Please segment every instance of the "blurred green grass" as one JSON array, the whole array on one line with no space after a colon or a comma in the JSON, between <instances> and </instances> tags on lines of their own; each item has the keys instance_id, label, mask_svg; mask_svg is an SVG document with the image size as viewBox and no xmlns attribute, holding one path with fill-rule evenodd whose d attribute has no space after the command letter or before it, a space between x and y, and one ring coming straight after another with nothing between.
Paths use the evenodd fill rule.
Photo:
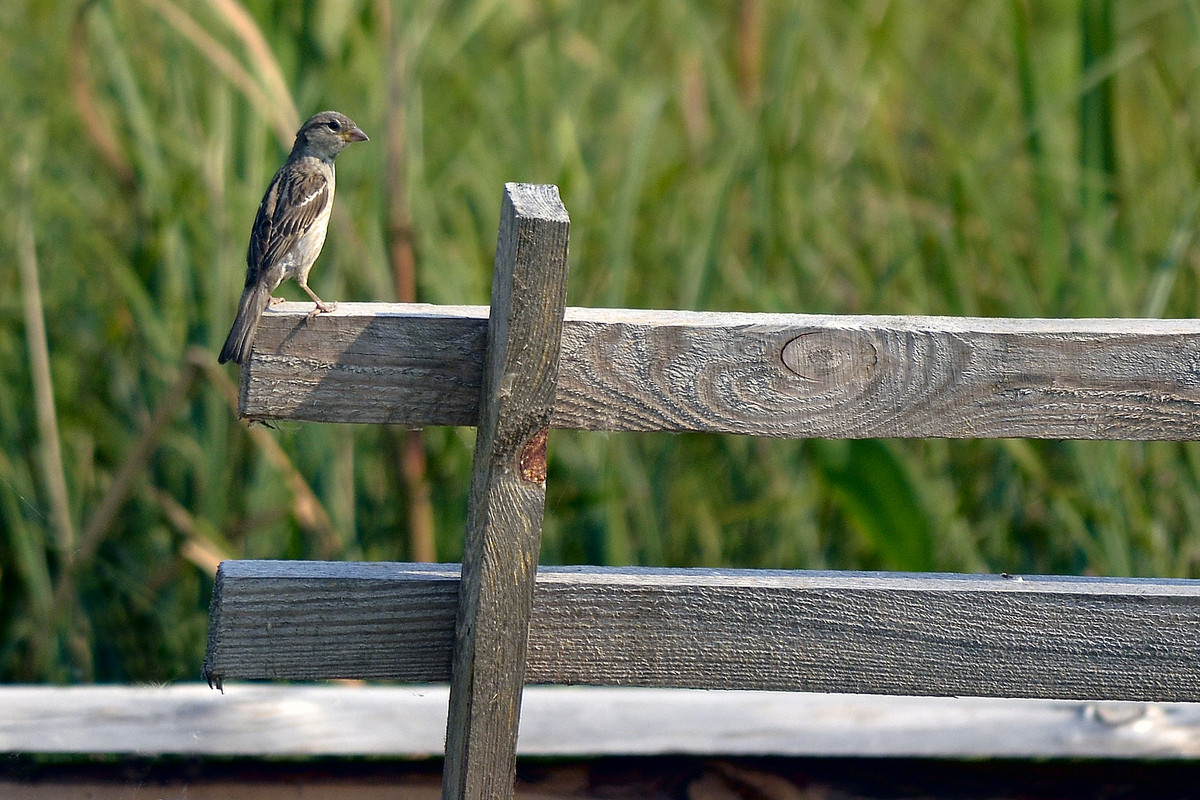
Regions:
<instances>
[{"instance_id":1,"label":"blurred green grass","mask_svg":"<svg viewBox=\"0 0 1200 800\"><path fill-rule=\"evenodd\" d=\"M1196 316L1200 253L1193 236L1200 199L1200 2L809 2L645 0L625 3L333 0L283 4L247 0L249 30L234 0L116 0L52 4L10 0L0 8L5 169L0 170L0 330L0 679L60 681L193 679L200 666L215 557L404 559L412 555L396 434L378 428L285 424L275 431L246 431L230 410L229 379L212 358L228 329L242 281L245 238L266 182L285 154L294 117L332 106L354 117L373 139L339 159L338 215L312 283L325 298L388 301L396 295L388 254L388 123L405 149L401 203L410 215L422 301L486 303L501 187L508 180L558 183L572 218L570 304L729 310L1029 316ZM781 441L687 435L552 434L544 562L1033 572L1200 577L1200 449L1189 443L976 441ZM26 302L17 264L22 213L32 221L62 460L63 510L35 409ZM424 442L440 560L459 557L473 431L429 430ZM396 52L399 108L389 108L387 76ZM22 190L17 155L32 175Z\"/></svg>"}]
</instances>

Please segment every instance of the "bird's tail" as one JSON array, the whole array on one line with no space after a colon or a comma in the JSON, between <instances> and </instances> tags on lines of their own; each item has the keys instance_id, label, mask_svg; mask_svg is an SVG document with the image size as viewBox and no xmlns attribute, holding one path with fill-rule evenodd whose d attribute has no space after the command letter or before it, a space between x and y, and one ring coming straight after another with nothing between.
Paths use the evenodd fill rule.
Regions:
<instances>
[{"instance_id":1,"label":"bird's tail","mask_svg":"<svg viewBox=\"0 0 1200 800\"><path fill-rule=\"evenodd\" d=\"M245 289L239 302L239 309L231 330L218 357L218 362L223 364L231 360L241 365L249 355L253 339L262 313L268 305L271 293L261 286L252 286Z\"/></svg>"}]
</instances>

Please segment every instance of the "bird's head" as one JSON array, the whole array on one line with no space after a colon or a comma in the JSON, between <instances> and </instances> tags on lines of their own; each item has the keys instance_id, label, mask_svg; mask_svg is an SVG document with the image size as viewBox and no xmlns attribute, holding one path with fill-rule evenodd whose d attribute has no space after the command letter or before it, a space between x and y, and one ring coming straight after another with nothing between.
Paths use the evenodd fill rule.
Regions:
<instances>
[{"instance_id":1,"label":"bird's head","mask_svg":"<svg viewBox=\"0 0 1200 800\"><path fill-rule=\"evenodd\" d=\"M350 143L369 140L367 136L351 119L340 113L333 111L324 111L314 115L307 120L298 132L293 149L293 153L299 152L330 161Z\"/></svg>"}]
</instances>

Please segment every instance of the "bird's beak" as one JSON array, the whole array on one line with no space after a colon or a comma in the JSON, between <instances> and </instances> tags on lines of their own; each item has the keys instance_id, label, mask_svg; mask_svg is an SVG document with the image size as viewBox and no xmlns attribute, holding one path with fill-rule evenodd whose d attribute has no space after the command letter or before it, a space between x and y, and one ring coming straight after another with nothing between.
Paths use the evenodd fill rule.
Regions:
<instances>
[{"instance_id":1,"label":"bird's beak","mask_svg":"<svg viewBox=\"0 0 1200 800\"><path fill-rule=\"evenodd\" d=\"M360 129L356 126L354 126L344 132L343 135L344 139L347 143L363 141L369 141L368 136Z\"/></svg>"}]
</instances>

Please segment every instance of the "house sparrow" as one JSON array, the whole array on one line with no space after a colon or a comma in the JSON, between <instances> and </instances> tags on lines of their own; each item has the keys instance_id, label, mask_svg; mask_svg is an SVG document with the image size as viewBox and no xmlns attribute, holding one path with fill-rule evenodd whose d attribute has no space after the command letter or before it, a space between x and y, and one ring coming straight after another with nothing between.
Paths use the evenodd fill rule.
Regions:
<instances>
[{"instance_id":1,"label":"house sparrow","mask_svg":"<svg viewBox=\"0 0 1200 800\"><path fill-rule=\"evenodd\" d=\"M309 118L300 129L289 157L273 178L259 207L250 237L245 284L235 321L218 358L219 363L233 361L240 364L248 357L260 316L271 300L271 294L286 278L294 278L316 304L312 314L331 311L334 307L323 302L307 285L307 277L323 246L334 198L335 186L334 158L350 143L369 139L349 117L333 111L323 111Z\"/></svg>"}]
</instances>

